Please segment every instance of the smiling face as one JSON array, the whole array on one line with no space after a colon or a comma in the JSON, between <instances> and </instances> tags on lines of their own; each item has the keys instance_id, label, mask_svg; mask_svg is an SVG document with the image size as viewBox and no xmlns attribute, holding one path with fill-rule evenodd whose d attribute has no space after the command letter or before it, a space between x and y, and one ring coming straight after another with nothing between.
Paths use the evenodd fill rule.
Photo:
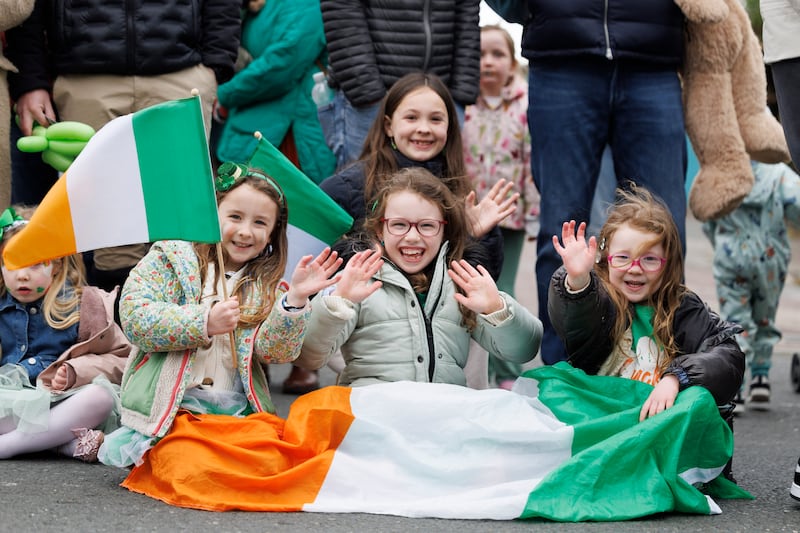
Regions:
<instances>
[{"instance_id":1,"label":"smiling face","mask_svg":"<svg viewBox=\"0 0 800 533\"><path fill-rule=\"evenodd\" d=\"M501 30L486 29L481 32L480 86L482 94L489 96L499 96L503 87L507 84L511 76L515 63L513 52L509 47L506 37Z\"/></svg>"},{"instance_id":2,"label":"smiling face","mask_svg":"<svg viewBox=\"0 0 800 533\"><path fill-rule=\"evenodd\" d=\"M390 234L385 222L378 234L383 243L384 251L390 260L406 274L415 274L425 269L437 256L443 240L444 231L440 230L438 234L430 237L421 235L413 225L406 234L401 236ZM402 218L413 223L423 220L444 220L442 210L435 204L414 192L406 190L394 193L386 198L386 206L383 219Z\"/></svg>"},{"instance_id":3,"label":"smiling face","mask_svg":"<svg viewBox=\"0 0 800 533\"><path fill-rule=\"evenodd\" d=\"M49 261L28 267L15 270L8 270L4 265L2 268L2 274L4 283L7 290L13 298L22 303L32 303L44 297L53 282L54 270L54 264Z\"/></svg>"},{"instance_id":4,"label":"smiling face","mask_svg":"<svg viewBox=\"0 0 800 533\"><path fill-rule=\"evenodd\" d=\"M238 270L248 262L262 253L270 242L270 237L278 216L278 206L269 196L247 184L243 184L228 192L220 202L218 207L219 219L222 230L222 244L227 256L225 262L226 270Z\"/></svg>"},{"instance_id":5,"label":"smiling face","mask_svg":"<svg viewBox=\"0 0 800 533\"><path fill-rule=\"evenodd\" d=\"M639 303L647 300L661 286L664 267L655 272L644 271L639 264L632 264L622 270L608 266L609 283L620 291L631 303ZM608 255L624 254L634 259L650 255L664 258L665 252L663 244L655 234L636 229L626 223L621 225L612 235L608 247Z\"/></svg>"},{"instance_id":6,"label":"smiling face","mask_svg":"<svg viewBox=\"0 0 800 533\"><path fill-rule=\"evenodd\" d=\"M420 162L428 161L438 155L443 149L446 143L449 119L445 103L440 96L429 87L420 87L406 95L397 107L392 115L384 117L384 128L387 136L393 138L398 150L409 159Z\"/></svg>"}]
</instances>

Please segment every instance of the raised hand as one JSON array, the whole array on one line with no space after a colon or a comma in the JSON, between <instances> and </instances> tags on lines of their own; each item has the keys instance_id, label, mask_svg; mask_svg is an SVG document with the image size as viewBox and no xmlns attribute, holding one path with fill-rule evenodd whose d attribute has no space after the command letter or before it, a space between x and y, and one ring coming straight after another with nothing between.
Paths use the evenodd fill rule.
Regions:
<instances>
[{"instance_id":1,"label":"raised hand","mask_svg":"<svg viewBox=\"0 0 800 533\"><path fill-rule=\"evenodd\" d=\"M486 269L478 264L477 269L462 259L458 262L453 261L447 273L460 289L466 294L456 293L455 297L458 302L476 313L489 314L498 311L503 308L504 304L494 281Z\"/></svg>"},{"instance_id":2,"label":"raised hand","mask_svg":"<svg viewBox=\"0 0 800 533\"><path fill-rule=\"evenodd\" d=\"M207 325L207 331L209 336L228 333L234 330L240 318L240 311L237 297L231 297L213 305L209 313Z\"/></svg>"},{"instance_id":3,"label":"raised hand","mask_svg":"<svg viewBox=\"0 0 800 533\"><path fill-rule=\"evenodd\" d=\"M298 307L303 307L310 296L331 285L338 281L339 276L333 276L343 262L336 252L327 247L315 258L310 255L301 258L293 273L290 283L290 288L286 295L286 302L289 306Z\"/></svg>"},{"instance_id":4,"label":"raised hand","mask_svg":"<svg viewBox=\"0 0 800 533\"><path fill-rule=\"evenodd\" d=\"M596 238L592 235L587 242L585 235L586 223L581 221L576 230L576 223L573 219L562 224L562 234L560 243L557 234L552 237L554 248L561 257L567 273L569 287L576 290L586 286L589 282L589 274L595 263L597 248Z\"/></svg>"},{"instance_id":5,"label":"raised hand","mask_svg":"<svg viewBox=\"0 0 800 533\"><path fill-rule=\"evenodd\" d=\"M465 203L470 236L477 238L482 237L501 221L514 212L520 193L509 194L513 187L513 183L502 179L493 185L487 194L479 203L475 203L477 195L473 190L466 196Z\"/></svg>"},{"instance_id":6,"label":"raised hand","mask_svg":"<svg viewBox=\"0 0 800 533\"><path fill-rule=\"evenodd\" d=\"M344 269L332 295L343 297L354 303L360 303L382 286L382 282L378 281L370 282L372 278L380 269L384 263L379 250L371 249L356 253L348 262Z\"/></svg>"}]
</instances>

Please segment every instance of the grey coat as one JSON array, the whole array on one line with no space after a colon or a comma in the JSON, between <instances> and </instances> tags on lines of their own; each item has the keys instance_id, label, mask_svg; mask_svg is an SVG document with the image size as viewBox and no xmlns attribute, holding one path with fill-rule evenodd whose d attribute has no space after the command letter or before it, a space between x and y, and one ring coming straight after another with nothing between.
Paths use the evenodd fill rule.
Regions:
<instances>
[{"instance_id":1,"label":"grey coat","mask_svg":"<svg viewBox=\"0 0 800 533\"><path fill-rule=\"evenodd\" d=\"M478 315L476 328L470 333L462 323L462 316L454 296L456 288L445 269L446 245L438 255L435 271L423 308L405 275L387 261L375 278L383 282L383 287L358 305L331 307L333 297L320 294L315 296L300 359L326 360L340 348L346 364L339 380L340 385L356 386L405 380L466 385L464 367L467 360L470 338L474 338L481 346L503 359L517 363L529 362L538 352L542 334L542 323L510 296L501 293L508 310L508 316L495 325L484 315Z\"/></svg>"}]
</instances>

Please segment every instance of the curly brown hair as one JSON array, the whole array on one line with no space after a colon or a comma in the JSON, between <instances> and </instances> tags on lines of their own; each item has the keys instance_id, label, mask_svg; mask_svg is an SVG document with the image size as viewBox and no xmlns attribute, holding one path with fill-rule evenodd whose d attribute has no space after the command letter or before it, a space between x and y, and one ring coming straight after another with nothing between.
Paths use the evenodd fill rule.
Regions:
<instances>
[{"instance_id":1,"label":"curly brown hair","mask_svg":"<svg viewBox=\"0 0 800 533\"><path fill-rule=\"evenodd\" d=\"M617 310L617 317L612 331L615 344L621 339L632 319L630 303L625 296L609 282L609 267L605 251L619 228L624 225L653 235L653 240L644 246L648 247L659 244L663 246L666 263L661 275L661 285L650 295L647 303L653 306L655 313L653 320L653 333L656 341L662 346L667 357L665 361L660 361L662 372L678 353L673 331L674 314L687 290L683 283L684 261L679 231L666 204L643 187L631 184L627 190L617 190L617 200L611 209L598 237L600 256L596 268L599 277L614 303Z\"/></svg>"}]
</instances>

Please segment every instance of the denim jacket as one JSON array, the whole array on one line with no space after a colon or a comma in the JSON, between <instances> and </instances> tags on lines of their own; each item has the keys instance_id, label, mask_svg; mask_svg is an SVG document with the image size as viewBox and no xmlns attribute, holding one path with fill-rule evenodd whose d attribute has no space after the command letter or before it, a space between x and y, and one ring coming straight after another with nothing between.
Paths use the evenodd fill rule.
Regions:
<instances>
[{"instance_id":1,"label":"denim jacket","mask_svg":"<svg viewBox=\"0 0 800 533\"><path fill-rule=\"evenodd\" d=\"M66 350L76 343L78 336L78 323L63 330L57 330L48 325L41 311L42 299L26 304L17 301L7 292L0 299L0 344L2 348L2 356L0 364L17 364L26 369L33 385L38 374L50 365Z\"/></svg>"}]
</instances>

